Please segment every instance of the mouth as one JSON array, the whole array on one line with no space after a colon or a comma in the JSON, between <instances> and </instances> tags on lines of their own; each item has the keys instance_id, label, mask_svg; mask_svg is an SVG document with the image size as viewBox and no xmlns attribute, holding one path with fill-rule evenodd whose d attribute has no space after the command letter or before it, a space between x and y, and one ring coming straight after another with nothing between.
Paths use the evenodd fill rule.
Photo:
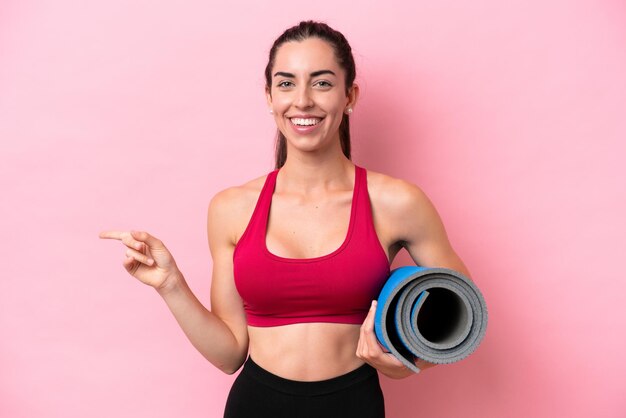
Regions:
<instances>
[{"instance_id":1,"label":"mouth","mask_svg":"<svg viewBox=\"0 0 626 418\"><path fill-rule=\"evenodd\" d=\"M309 127L314 126L321 122L323 118L314 117L304 118L299 118L293 117L295 118L289 118L292 124L298 127Z\"/></svg>"}]
</instances>

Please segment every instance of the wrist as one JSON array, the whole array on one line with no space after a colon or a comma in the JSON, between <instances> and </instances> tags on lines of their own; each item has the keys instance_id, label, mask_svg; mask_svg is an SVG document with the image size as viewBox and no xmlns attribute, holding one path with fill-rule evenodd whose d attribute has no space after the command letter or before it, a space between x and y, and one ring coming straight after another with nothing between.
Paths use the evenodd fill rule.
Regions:
<instances>
[{"instance_id":1,"label":"wrist","mask_svg":"<svg viewBox=\"0 0 626 418\"><path fill-rule=\"evenodd\" d=\"M401 366L403 367L400 369L395 369L391 370L387 373L382 372L388 377L396 380L403 379L416 374L418 373L416 373L405 366Z\"/></svg>"},{"instance_id":2,"label":"wrist","mask_svg":"<svg viewBox=\"0 0 626 418\"><path fill-rule=\"evenodd\" d=\"M178 269L165 279L161 285L155 288L155 289L163 298L169 294L180 290L185 284L185 280L182 274Z\"/></svg>"}]
</instances>

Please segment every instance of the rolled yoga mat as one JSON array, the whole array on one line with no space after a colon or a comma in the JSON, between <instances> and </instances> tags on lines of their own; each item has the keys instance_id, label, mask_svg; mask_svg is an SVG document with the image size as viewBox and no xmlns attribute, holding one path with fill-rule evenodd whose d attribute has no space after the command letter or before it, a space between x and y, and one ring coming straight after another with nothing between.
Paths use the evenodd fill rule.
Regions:
<instances>
[{"instance_id":1,"label":"rolled yoga mat","mask_svg":"<svg viewBox=\"0 0 626 418\"><path fill-rule=\"evenodd\" d=\"M475 350L485 335L487 323L487 309L483 296L473 282L458 272L448 269L408 266L394 269L383 287L379 296L375 316L375 330L378 341L405 365L416 373L421 370L414 365L414 356L434 364L449 364L463 359Z\"/></svg>"}]
</instances>

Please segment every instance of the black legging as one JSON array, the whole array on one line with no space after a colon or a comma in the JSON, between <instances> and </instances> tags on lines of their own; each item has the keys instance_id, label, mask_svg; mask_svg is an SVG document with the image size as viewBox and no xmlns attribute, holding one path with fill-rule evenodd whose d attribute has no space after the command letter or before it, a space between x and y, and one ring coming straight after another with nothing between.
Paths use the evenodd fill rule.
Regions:
<instances>
[{"instance_id":1,"label":"black legging","mask_svg":"<svg viewBox=\"0 0 626 418\"><path fill-rule=\"evenodd\" d=\"M311 382L294 381L277 376L262 368L248 357L241 372L233 384L226 403L224 418L358 418L381 418L385 416L383 395L379 383L377 370L366 364L346 374L326 380Z\"/></svg>"}]
</instances>

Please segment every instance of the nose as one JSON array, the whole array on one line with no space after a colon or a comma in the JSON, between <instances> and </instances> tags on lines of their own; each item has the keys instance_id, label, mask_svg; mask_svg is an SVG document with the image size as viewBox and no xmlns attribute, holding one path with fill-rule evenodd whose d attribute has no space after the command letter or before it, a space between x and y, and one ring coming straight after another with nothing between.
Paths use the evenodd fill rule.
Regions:
<instances>
[{"instance_id":1,"label":"nose","mask_svg":"<svg viewBox=\"0 0 626 418\"><path fill-rule=\"evenodd\" d=\"M313 101L308 86L303 86L298 89L296 98L295 99L295 106L299 108L309 108L313 106Z\"/></svg>"}]
</instances>

